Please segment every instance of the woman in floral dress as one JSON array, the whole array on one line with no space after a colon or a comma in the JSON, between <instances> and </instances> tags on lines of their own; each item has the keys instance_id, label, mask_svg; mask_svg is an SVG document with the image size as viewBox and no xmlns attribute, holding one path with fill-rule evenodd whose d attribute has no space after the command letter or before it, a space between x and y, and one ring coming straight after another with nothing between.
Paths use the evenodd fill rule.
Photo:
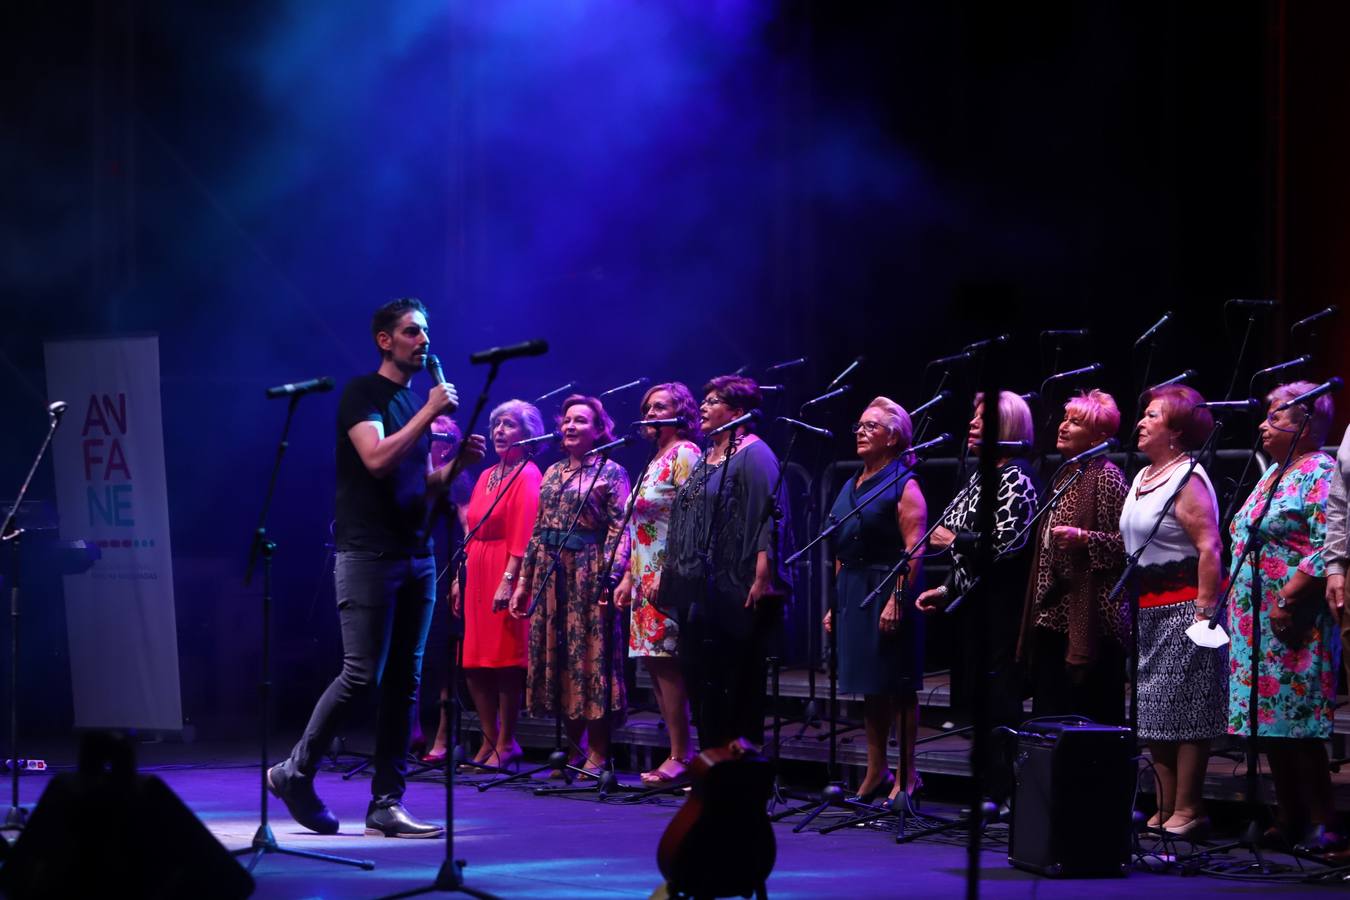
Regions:
<instances>
[{"instance_id":1,"label":"woman in floral dress","mask_svg":"<svg viewBox=\"0 0 1350 900\"><path fill-rule=\"evenodd\" d=\"M698 434L698 407L689 389L681 382L654 385L644 396L640 408L643 419L679 418L681 425L643 428L644 436L657 444L655 454L642 477L628 528L631 551L629 566L615 592L615 602L621 609L632 604L629 655L642 658L651 678L653 692L669 735L672 752L657 768L640 775L645 784L670 782L683 774L690 760L688 699L678 659L678 626L672 611L661 610L656 601L675 491L688 479L701 453L691 439Z\"/></svg>"},{"instance_id":2,"label":"woman in floral dress","mask_svg":"<svg viewBox=\"0 0 1350 900\"><path fill-rule=\"evenodd\" d=\"M627 569L629 541L621 523L629 492L628 476L619 464L590 453L593 447L612 440L613 424L598 398L574 395L564 400L560 425L565 458L547 469L541 484L538 513L511 603L512 614L523 617L547 579L546 589L530 624L526 703L531 716L554 716L559 701L572 746L580 748L583 730L589 745L584 769L595 775L609 763L610 720L627 709L619 622L609 609L609 591L600 585L600 577L613 552L615 572ZM558 660L557 613L564 609L564 657ZM555 553L560 563L550 576ZM575 528L568 532L580 508Z\"/></svg>"},{"instance_id":3,"label":"woman in floral dress","mask_svg":"<svg viewBox=\"0 0 1350 900\"><path fill-rule=\"evenodd\" d=\"M1229 624L1232 645L1229 686L1229 733L1246 736L1252 732L1249 711L1252 665L1254 562L1249 552L1254 528L1284 460L1293 455L1288 469L1279 480L1260 528L1266 541L1255 555L1261 574L1257 728L1275 785L1279 824L1285 839L1305 838L1304 847L1312 852L1336 849L1343 841L1330 830L1334 813L1325 742L1332 732L1336 674L1335 646L1338 634L1321 597L1326 565L1321 553L1326 529L1326 504L1335 463L1318 449L1326 438L1333 414L1330 397L1323 395L1310 410L1301 404L1278 412L1277 406L1316 386L1302 381L1278 387L1268 395L1269 415L1260 427L1264 449L1272 462L1231 523L1233 569ZM1309 418L1299 436L1299 424Z\"/></svg>"}]
</instances>

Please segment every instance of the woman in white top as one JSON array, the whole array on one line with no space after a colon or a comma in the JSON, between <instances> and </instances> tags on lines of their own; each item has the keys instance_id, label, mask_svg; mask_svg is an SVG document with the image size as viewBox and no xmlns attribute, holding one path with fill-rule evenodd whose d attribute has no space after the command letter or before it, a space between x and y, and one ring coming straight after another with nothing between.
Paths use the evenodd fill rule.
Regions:
<instances>
[{"instance_id":1,"label":"woman in white top","mask_svg":"<svg viewBox=\"0 0 1350 900\"><path fill-rule=\"evenodd\" d=\"M1227 650L1200 648L1184 635L1191 622L1211 617L1219 598L1221 564L1217 498L1205 470L1197 464L1191 469L1191 453L1203 444L1214 423L1198 392L1183 385L1168 385L1146 394L1147 409L1138 425L1138 448L1150 461L1134 479L1122 509L1121 528L1127 553L1135 554L1162 517L1158 532L1141 557L1134 584L1139 593L1137 737L1148 745L1157 777L1158 811L1147 824L1175 835L1197 838L1208 828L1202 795L1210 741L1226 729ZM1181 488L1176 501L1163 513L1169 499ZM1188 469L1192 476L1180 487Z\"/></svg>"}]
</instances>

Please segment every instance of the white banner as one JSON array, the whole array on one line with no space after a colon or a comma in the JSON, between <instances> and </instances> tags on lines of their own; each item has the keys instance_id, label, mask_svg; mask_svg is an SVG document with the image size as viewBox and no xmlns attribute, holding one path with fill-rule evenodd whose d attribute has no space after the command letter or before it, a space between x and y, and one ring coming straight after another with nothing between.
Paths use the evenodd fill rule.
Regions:
<instances>
[{"instance_id":1,"label":"white banner","mask_svg":"<svg viewBox=\"0 0 1350 900\"><path fill-rule=\"evenodd\" d=\"M146 337L52 341L45 345L48 398L69 403L52 448L62 539L89 539L101 546L102 558L87 573L64 577L75 725L84 728L135 728L174 731L182 729L180 682L162 426L158 338Z\"/></svg>"}]
</instances>

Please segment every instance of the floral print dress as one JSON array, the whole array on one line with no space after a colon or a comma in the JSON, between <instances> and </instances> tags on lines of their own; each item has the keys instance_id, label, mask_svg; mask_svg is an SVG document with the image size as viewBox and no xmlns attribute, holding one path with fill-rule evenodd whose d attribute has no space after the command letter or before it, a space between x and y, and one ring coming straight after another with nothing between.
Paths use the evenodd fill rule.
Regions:
<instances>
[{"instance_id":1,"label":"floral print dress","mask_svg":"<svg viewBox=\"0 0 1350 900\"><path fill-rule=\"evenodd\" d=\"M621 522L630 487L625 470L614 461L592 462L569 473L567 459L551 465L541 480L537 518L522 564L520 578L532 601L547 580L547 586L529 624L529 661L526 684L526 706L531 716L551 716L555 709L555 691L560 690L563 716L572 720L605 718L607 693L610 712L623 712L626 708L620 621L614 613L608 586L602 589L598 581L611 552L615 552L614 571L623 571L628 564L629 540ZM560 605L565 611L563 625L565 656L559 661L555 635ZM580 506L581 512L571 537L561 543ZM560 562L556 572L548 576L555 551Z\"/></svg>"},{"instance_id":2,"label":"floral print dress","mask_svg":"<svg viewBox=\"0 0 1350 900\"><path fill-rule=\"evenodd\" d=\"M1335 463L1325 454L1312 452L1291 466L1280 483L1261 527L1267 538L1259 559L1261 570L1260 640L1261 657L1258 675L1258 734L1271 737L1325 739L1331 735L1335 696L1337 632L1321 599L1311 595L1292 605L1299 643L1286 645L1271 629L1269 616L1281 589L1298 570L1318 579L1325 576L1325 561L1321 552L1326 530L1326 504ZM1231 639L1228 730L1230 734L1248 735L1253 623L1252 562L1246 555L1252 529L1279 465L1271 465L1229 526L1233 541L1233 588L1229 606L1229 630Z\"/></svg>"},{"instance_id":3,"label":"floral print dress","mask_svg":"<svg viewBox=\"0 0 1350 900\"><path fill-rule=\"evenodd\" d=\"M648 466L632 511L629 528L631 550L630 569L633 585L629 657L675 657L678 644L678 628L673 612L669 614L656 605L661 570L665 563L667 538L676 490L688 480L701 455L698 447L690 441L680 439L658 455Z\"/></svg>"}]
</instances>

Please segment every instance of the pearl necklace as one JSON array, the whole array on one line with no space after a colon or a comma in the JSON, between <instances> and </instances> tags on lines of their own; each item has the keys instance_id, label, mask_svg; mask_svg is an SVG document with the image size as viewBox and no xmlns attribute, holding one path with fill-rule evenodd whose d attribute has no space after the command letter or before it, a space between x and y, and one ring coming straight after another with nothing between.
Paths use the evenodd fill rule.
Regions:
<instances>
[{"instance_id":1,"label":"pearl necklace","mask_svg":"<svg viewBox=\"0 0 1350 900\"><path fill-rule=\"evenodd\" d=\"M1166 481L1171 472L1174 465L1188 456L1184 450L1165 463L1155 469L1153 463L1146 467L1140 479L1140 483L1136 488L1136 497L1140 497L1154 490Z\"/></svg>"}]
</instances>

